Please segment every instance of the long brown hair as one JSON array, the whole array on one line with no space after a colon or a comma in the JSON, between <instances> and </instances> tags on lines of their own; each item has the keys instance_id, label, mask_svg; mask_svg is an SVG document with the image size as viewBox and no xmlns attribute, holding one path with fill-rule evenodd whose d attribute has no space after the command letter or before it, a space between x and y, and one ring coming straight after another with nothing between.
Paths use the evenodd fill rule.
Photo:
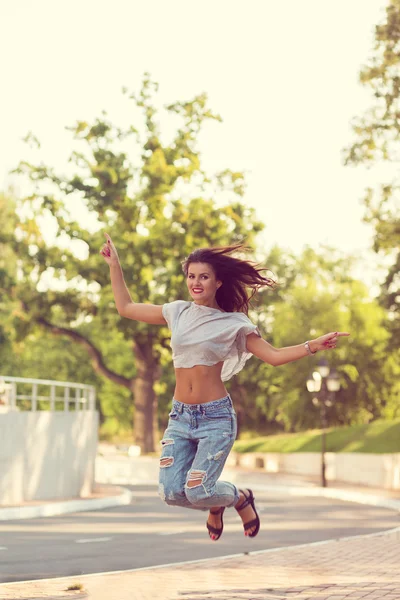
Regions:
<instances>
[{"instance_id":1,"label":"long brown hair","mask_svg":"<svg viewBox=\"0 0 400 600\"><path fill-rule=\"evenodd\" d=\"M222 281L222 285L218 289L216 293L216 299L219 306L226 312L242 312L248 314L250 300L261 286L275 287L276 283L272 278L262 276L260 272L268 269L264 267L259 268L259 263L229 256L233 251L252 251L242 243L228 246L211 247L196 249L182 261L182 269L187 279L189 264L194 263L207 263L211 265L218 280ZM246 287L253 289L250 297L247 296Z\"/></svg>"}]
</instances>

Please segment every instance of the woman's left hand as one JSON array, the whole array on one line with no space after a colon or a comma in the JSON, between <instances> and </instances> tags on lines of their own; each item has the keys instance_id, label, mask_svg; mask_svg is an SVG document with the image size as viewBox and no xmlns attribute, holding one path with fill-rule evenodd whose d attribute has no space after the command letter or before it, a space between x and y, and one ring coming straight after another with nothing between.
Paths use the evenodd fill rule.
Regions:
<instances>
[{"instance_id":1,"label":"woman's left hand","mask_svg":"<svg viewBox=\"0 0 400 600\"><path fill-rule=\"evenodd\" d=\"M346 332L333 332L326 334L315 339L310 341L309 343L311 351L313 352L325 350L332 349L336 348L337 340L340 337L345 336L349 336L350 334Z\"/></svg>"}]
</instances>

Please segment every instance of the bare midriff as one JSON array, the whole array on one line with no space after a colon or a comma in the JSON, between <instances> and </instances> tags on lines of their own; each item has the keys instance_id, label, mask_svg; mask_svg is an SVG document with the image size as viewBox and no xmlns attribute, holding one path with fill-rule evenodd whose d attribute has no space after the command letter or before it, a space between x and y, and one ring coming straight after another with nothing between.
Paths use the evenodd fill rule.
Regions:
<instances>
[{"instance_id":1,"label":"bare midriff","mask_svg":"<svg viewBox=\"0 0 400 600\"><path fill-rule=\"evenodd\" d=\"M211 366L199 365L189 368L175 368L176 384L174 394L174 398L179 401L186 404L197 404L209 402L225 397L228 393L221 379L221 373L223 365L223 361Z\"/></svg>"}]
</instances>

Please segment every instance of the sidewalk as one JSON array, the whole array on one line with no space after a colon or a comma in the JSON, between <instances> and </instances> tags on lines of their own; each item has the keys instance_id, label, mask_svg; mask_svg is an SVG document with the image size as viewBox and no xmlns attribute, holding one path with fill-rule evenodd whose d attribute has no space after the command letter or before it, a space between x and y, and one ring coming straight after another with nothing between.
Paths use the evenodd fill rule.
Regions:
<instances>
[{"instance_id":1,"label":"sidewalk","mask_svg":"<svg viewBox=\"0 0 400 600\"><path fill-rule=\"evenodd\" d=\"M392 490L367 486L363 486L337 481L329 481L326 488L321 488L321 478L318 476L308 476L297 474L273 473L269 473L261 469L237 468L224 470L224 474L232 480L244 479L248 482L254 482L258 483L264 480L266 485L298 487L325 489L326 491L334 489L346 491L350 493L356 492L368 495L378 496L384 498L389 498L400 501L400 489L396 490Z\"/></svg>"},{"instance_id":2,"label":"sidewalk","mask_svg":"<svg viewBox=\"0 0 400 600\"><path fill-rule=\"evenodd\" d=\"M204 561L108 574L0 585L0 600L64 600L72 598L89 598L95 600L285 600L340 600L346 599L385 600L400 600L400 527L391 532L266 551L221 559L209 559ZM68 586L77 582L84 585L84 592L66 591Z\"/></svg>"},{"instance_id":3,"label":"sidewalk","mask_svg":"<svg viewBox=\"0 0 400 600\"><path fill-rule=\"evenodd\" d=\"M130 504L132 497L132 492L119 486L113 485L96 484L95 488L90 496L83 498L74 498L56 499L44 501L37 501L25 502L19 505L6 505L0 506L0 527L2 521L54 516L75 512L95 510Z\"/></svg>"},{"instance_id":4,"label":"sidewalk","mask_svg":"<svg viewBox=\"0 0 400 600\"><path fill-rule=\"evenodd\" d=\"M278 473L272 474L259 469L237 469L229 469L224 473L229 480L240 487L249 486L255 489L280 491L295 496L315 496L335 499L382 507L400 511L400 490L390 490L372 487L360 486L339 482L329 482L326 488L321 487L320 477Z\"/></svg>"}]
</instances>

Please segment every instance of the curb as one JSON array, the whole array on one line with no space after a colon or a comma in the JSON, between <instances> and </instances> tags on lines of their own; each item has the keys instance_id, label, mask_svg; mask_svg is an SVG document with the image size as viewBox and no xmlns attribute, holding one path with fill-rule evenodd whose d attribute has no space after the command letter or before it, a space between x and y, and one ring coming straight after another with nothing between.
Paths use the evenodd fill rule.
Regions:
<instances>
[{"instance_id":1,"label":"curb","mask_svg":"<svg viewBox=\"0 0 400 600\"><path fill-rule=\"evenodd\" d=\"M86 499L72 500L60 502L52 502L36 506L11 507L7 508L0 508L0 521L25 519L54 516L70 513L96 510L130 504L133 495L131 491L123 487L119 487L122 493L114 496L110 496L102 498Z\"/></svg>"}]
</instances>

